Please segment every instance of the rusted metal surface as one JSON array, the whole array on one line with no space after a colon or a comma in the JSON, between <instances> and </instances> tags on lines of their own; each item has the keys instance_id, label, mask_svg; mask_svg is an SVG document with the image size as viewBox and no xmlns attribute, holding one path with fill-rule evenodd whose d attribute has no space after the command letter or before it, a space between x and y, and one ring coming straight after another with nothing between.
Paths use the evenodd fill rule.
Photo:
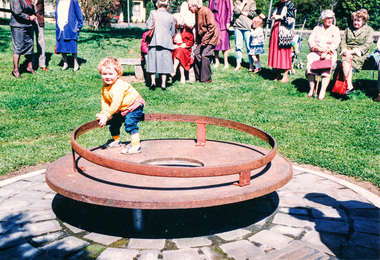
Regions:
<instances>
[{"instance_id":1,"label":"rusted metal surface","mask_svg":"<svg viewBox=\"0 0 380 260\"><path fill-rule=\"evenodd\" d=\"M79 136L86 132L99 127L98 122L95 120L85 124L76 129L73 134L71 140L72 147L75 152L81 156L94 163L105 167L121 171L152 176L173 177L198 177L219 176L235 174L248 171L259 168L269 163L276 155L277 147L276 141L268 134L261 130L251 126L234 121L211 117L191 115L171 114L156 114L152 113L144 115L144 121L163 121L186 122L192 122L197 123L197 137L201 140L197 140L196 144L206 145L206 125L208 124L220 126L238 130L260 138L272 146L272 150L258 158L253 159L242 163L236 163L233 161L229 164L202 167L202 168L155 166L122 160L118 160L101 156L91 151L80 146L76 141Z\"/></svg>"},{"instance_id":2,"label":"rusted metal surface","mask_svg":"<svg viewBox=\"0 0 380 260\"><path fill-rule=\"evenodd\" d=\"M160 121L193 122L197 124L197 140L189 139L173 139L143 140L141 144L143 153L123 156L120 151L124 147L103 150L98 147L91 149L86 149L80 146L76 141L79 136L86 132L99 127L97 120L89 122L81 126L74 131L71 139L73 154L61 158L49 166L46 172L46 182L53 190L62 195L83 202L106 206L137 209L173 209L206 207L234 203L262 196L277 190L291 180L293 171L291 163L284 157L276 153L277 147L275 140L268 134L254 127L233 121L203 116L162 114L145 114L144 121ZM262 139L271 145L271 150L246 144L224 141L206 140L206 128L207 124L217 125L242 131Z\"/></svg>"},{"instance_id":3,"label":"rusted metal surface","mask_svg":"<svg viewBox=\"0 0 380 260\"><path fill-rule=\"evenodd\" d=\"M48 184L53 190L62 195L80 201L93 204L115 207L138 209L177 209L206 207L234 203L262 196L277 190L291 180L293 171L291 163L284 157L278 154L269 164L249 172L250 185L242 187L234 185L239 179L240 174L199 178L195 177L186 178L172 177L161 177L129 173L108 168L97 165L81 157L77 158L78 172L74 172L71 166L71 154L63 157L50 165L46 172L46 179ZM143 149L143 153L130 156L122 155L119 149L94 150L93 152L101 156L107 156L121 160L125 158L135 163L149 164L165 160L169 163L176 160L185 160L200 166L193 166L188 168L204 168L208 166L223 165L235 162L243 163L254 158L259 158L268 153L269 149L238 143L207 140L207 146L195 146L195 140L144 140L141 144ZM167 154L168 149L171 153Z\"/></svg>"}]
</instances>

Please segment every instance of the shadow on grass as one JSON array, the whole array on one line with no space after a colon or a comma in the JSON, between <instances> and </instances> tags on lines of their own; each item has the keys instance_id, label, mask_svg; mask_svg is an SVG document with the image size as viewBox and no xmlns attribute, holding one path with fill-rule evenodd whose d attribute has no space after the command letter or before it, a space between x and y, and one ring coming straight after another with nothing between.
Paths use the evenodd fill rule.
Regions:
<instances>
[{"instance_id":1,"label":"shadow on grass","mask_svg":"<svg viewBox=\"0 0 380 260\"><path fill-rule=\"evenodd\" d=\"M215 234L249 226L254 224L264 219L274 213L278 206L279 200L278 193L274 193L258 198L233 204L212 207L191 209L149 210L145 210L141 211L143 215L143 229L139 232L135 230L133 220L136 210L101 206L80 202L58 195L54 199L52 204L54 212L60 220L87 231L110 235L126 237L147 238L177 238L194 237Z\"/></svg>"}]
</instances>

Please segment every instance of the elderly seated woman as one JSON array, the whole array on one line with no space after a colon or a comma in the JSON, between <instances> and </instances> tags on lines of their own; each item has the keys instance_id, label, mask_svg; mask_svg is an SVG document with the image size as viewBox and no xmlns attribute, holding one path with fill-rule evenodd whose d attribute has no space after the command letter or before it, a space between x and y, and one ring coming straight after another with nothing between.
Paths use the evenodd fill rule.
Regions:
<instances>
[{"instance_id":1,"label":"elderly seated woman","mask_svg":"<svg viewBox=\"0 0 380 260\"><path fill-rule=\"evenodd\" d=\"M368 56L371 46L373 42L373 29L366 24L369 17L368 13L366 9L361 9L352 13L351 17L353 21L353 25L348 27L345 31L342 39L340 45L343 71L345 79L347 79L347 88L346 95L353 93L355 90L352 83L352 72L359 72L361 69L367 56Z\"/></svg>"},{"instance_id":2,"label":"elderly seated woman","mask_svg":"<svg viewBox=\"0 0 380 260\"><path fill-rule=\"evenodd\" d=\"M309 83L310 89L307 97L313 96L315 89L316 85L315 80L315 74L320 73L322 80L321 89L319 94L318 99L321 100L325 98L326 89L330 81L330 77L331 69L327 69L319 71L315 71L311 70L311 64L315 61L319 60L332 59L333 68L336 63L337 59L337 50L339 46L340 40L339 28L332 24L335 18L335 13L331 10L326 10L321 13L320 20L322 20L322 24L315 27L312 32L309 38L308 43L310 52L307 56L307 61L306 72Z\"/></svg>"}]
</instances>

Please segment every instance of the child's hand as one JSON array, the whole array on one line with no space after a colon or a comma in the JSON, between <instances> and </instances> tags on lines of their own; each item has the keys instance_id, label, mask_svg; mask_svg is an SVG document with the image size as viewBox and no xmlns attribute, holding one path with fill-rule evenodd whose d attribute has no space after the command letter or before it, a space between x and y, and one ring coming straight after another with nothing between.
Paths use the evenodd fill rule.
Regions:
<instances>
[{"instance_id":1,"label":"child's hand","mask_svg":"<svg viewBox=\"0 0 380 260\"><path fill-rule=\"evenodd\" d=\"M102 127L104 127L106 124L108 120L108 119L105 115L101 114L97 114L97 118L99 121L99 125Z\"/></svg>"}]
</instances>

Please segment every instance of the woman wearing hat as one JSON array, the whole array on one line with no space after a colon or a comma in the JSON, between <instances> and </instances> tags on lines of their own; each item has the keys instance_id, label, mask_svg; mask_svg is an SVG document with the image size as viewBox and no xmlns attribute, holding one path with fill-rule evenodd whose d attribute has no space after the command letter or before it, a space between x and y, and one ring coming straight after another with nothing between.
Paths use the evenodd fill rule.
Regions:
<instances>
[{"instance_id":1,"label":"woman wearing hat","mask_svg":"<svg viewBox=\"0 0 380 260\"><path fill-rule=\"evenodd\" d=\"M307 77L309 82L310 90L307 97L313 96L315 85L315 78L316 72L311 70L311 65L314 61L328 59L332 60L333 67L335 66L337 59L337 50L339 46L340 41L340 37L339 28L332 24L335 18L334 12L331 10L326 10L321 13L320 20L322 20L322 24L316 26L313 30L309 38L308 43L309 48L310 52L307 56L307 62L306 71ZM317 99L321 100L325 98L326 89L329 83L330 79L330 75L331 69L327 69L319 72L322 78L321 90Z\"/></svg>"}]
</instances>

